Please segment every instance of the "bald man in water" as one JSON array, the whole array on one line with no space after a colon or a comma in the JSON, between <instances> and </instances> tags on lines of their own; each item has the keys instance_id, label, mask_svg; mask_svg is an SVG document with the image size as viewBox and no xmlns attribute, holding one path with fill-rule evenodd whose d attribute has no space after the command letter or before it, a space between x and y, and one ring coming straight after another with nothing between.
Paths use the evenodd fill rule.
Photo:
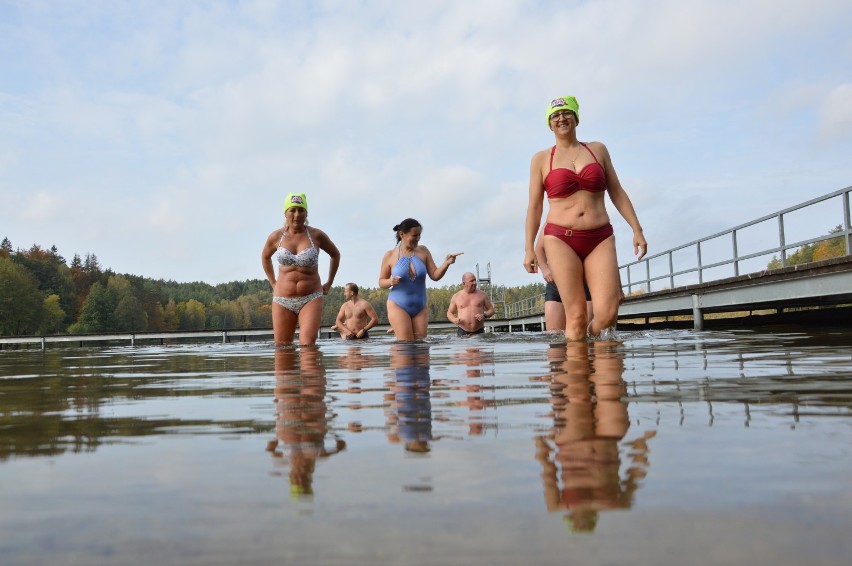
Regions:
<instances>
[{"instance_id":1,"label":"bald man in water","mask_svg":"<svg viewBox=\"0 0 852 566\"><path fill-rule=\"evenodd\" d=\"M447 314L448 319L458 326L457 336L465 336L482 333L484 329L484 320L494 315L494 307L487 295L477 288L477 278L472 272L465 272L462 277L462 284L464 288L452 296Z\"/></svg>"}]
</instances>

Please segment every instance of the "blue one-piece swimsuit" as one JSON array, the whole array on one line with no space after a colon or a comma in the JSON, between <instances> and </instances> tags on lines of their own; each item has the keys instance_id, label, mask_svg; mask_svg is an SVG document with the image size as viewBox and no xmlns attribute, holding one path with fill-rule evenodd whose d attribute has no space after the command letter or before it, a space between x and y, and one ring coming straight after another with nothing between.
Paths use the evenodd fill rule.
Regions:
<instances>
[{"instance_id":1,"label":"blue one-piece swimsuit","mask_svg":"<svg viewBox=\"0 0 852 566\"><path fill-rule=\"evenodd\" d=\"M427 304L425 281L427 273L426 265L418 256L401 256L392 270L391 275L400 277L400 282L393 286L389 294L388 298L405 311L412 317L418 314ZM410 265L414 267L415 278L411 279Z\"/></svg>"}]
</instances>

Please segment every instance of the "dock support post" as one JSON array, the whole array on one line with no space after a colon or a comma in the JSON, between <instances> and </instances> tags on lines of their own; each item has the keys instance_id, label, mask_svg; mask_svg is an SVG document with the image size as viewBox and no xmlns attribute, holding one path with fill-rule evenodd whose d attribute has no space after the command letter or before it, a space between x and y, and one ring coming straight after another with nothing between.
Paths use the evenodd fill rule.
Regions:
<instances>
[{"instance_id":1,"label":"dock support post","mask_svg":"<svg viewBox=\"0 0 852 566\"><path fill-rule=\"evenodd\" d=\"M703 330L704 326L703 315L700 309L699 299L699 295L692 295L693 309L694 326L694 330Z\"/></svg>"}]
</instances>

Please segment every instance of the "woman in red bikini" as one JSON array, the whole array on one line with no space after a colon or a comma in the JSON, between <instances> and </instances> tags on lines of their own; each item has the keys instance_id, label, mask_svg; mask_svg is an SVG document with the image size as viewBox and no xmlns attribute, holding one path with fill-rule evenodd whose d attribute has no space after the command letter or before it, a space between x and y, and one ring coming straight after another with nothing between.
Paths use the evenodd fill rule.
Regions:
<instances>
[{"instance_id":1,"label":"woman in red bikini","mask_svg":"<svg viewBox=\"0 0 852 566\"><path fill-rule=\"evenodd\" d=\"M536 153L531 160L528 210L526 218L524 268L531 273L536 273L538 268L534 246L542 218L544 195L548 198L549 208L542 238L549 265L564 306L566 318L565 337L570 340L584 339L588 335L595 336L616 322L619 301L620 283L613 230L605 207L604 193L608 193L613 204L633 230L634 252L640 260L647 253L647 244L631 201L618 180L607 148L600 142L581 143L577 138L576 129L579 123L579 105L573 96L564 96L553 100L548 106L547 121L557 140L553 147ZM595 315L590 324L586 318L586 307L583 286L584 278L590 291Z\"/></svg>"}]
</instances>

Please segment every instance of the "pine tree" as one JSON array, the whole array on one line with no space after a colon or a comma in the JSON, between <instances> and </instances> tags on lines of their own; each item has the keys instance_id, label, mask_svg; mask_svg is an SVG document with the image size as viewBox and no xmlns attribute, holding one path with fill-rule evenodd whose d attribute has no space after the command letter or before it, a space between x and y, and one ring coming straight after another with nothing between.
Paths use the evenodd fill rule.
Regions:
<instances>
[{"instance_id":1,"label":"pine tree","mask_svg":"<svg viewBox=\"0 0 852 566\"><path fill-rule=\"evenodd\" d=\"M83 271L92 275L99 275L102 271L101 267L95 254L87 254L83 266Z\"/></svg>"}]
</instances>

